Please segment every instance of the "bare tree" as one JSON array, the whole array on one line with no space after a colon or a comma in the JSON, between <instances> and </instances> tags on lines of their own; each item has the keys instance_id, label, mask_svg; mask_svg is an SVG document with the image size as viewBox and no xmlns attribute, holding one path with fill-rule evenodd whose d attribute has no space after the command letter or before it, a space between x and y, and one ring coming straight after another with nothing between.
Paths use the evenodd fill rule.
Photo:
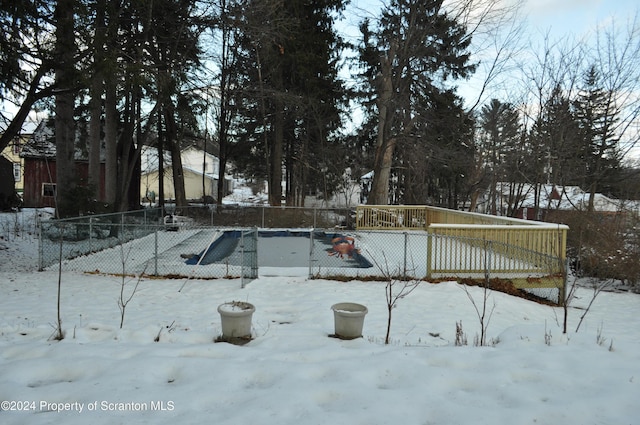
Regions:
<instances>
[{"instance_id":1,"label":"bare tree","mask_svg":"<svg viewBox=\"0 0 640 425\"><path fill-rule=\"evenodd\" d=\"M479 83L474 97L466 99L470 112L475 111L478 106L483 104L491 97L496 97L498 92L507 96L504 100L514 104L518 104L518 99L513 98L512 71L517 68L520 57L525 49L527 37L523 36L525 29L525 20L521 13L524 8L525 0L519 0L507 2L502 0L454 0L447 2L447 6L457 21L467 28L468 36L472 38L470 49L477 64L473 79Z\"/></svg>"},{"instance_id":2,"label":"bare tree","mask_svg":"<svg viewBox=\"0 0 640 425\"><path fill-rule=\"evenodd\" d=\"M123 241L120 245L120 257L122 268L120 288L119 296L117 302L120 312L120 329L124 328L123 327L126 309L126 308L137 292L140 283L145 273L148 263L146 263L144 268L140 274L136 277L133 286L127 294L126 288L128 283L127 278L127 262L132 248L125 249Z\"/></svg>"},{"instance_id":3,"label":"bare tree","mask_svg":"<svg viewBox=\"0 0 640 425\"><path fill-rule=\"evenodd\" d=\"M490 280L492 253L492 241L483 240L484 254L484 262L485 268L484 279L482 285L482 298L479 304L470 292L468 287L462 284L462 288L472 304L478 318L480 326L480 334L474 345L483 346L487 345L486 337L489 324L495 308L495 301L490 308L488 304L491 293L490 286ZM456 323L456 327L458 330L458 326ZM462 326L460 322L460 328Z\"/></svg>"},{"instance_id":4,"label":"bare tree","mask_svg":"<svg viewBox=\"0 0 640 425\"><path fill-rule=\"evenodd\" d=\"M59 231L59 247L58 270L57 285L56 308L57 316L55 332L53 339L58 341L64 339L64 333L62 329L61 306L62 282L62 271L63 249L65 228L66 228L65 224L60 224Z\"/></svg>"},{"instance_id":5,"label":"bare tree","mask_svg":"<svg viewBox=\"0 0 640 425\"><path fill-rule=\"evenodd\" d=\"M389 344L393 310L399 301L407 296L417 288L420 282L418 279L407 279L406 269L402 272L399 267L395 270L391 270L386 257L383 252L384 264L378 264L374 259L374 262L382 274L386 283L385 288L385 296L387 308L387 325L385 337L385 344Z\"/></svg>"}]
</instances>

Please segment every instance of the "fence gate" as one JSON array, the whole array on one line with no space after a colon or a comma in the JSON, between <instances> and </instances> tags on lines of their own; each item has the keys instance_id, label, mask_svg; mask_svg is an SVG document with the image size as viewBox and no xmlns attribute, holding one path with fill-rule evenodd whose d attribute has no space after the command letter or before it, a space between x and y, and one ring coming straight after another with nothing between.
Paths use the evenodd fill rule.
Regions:
<instances>
[{"instance_id":1,"label":"fence gate","mask_svg":"<svg viewBox=\"0 0 640 425\"><path fill-rule=\"evenodd\" d=\"M244 288L246 284L258 277L258 228L247 230L242 230L241 233L240 247L242 256L241 279L241 286Z\"/></svg>"}]
</instances>

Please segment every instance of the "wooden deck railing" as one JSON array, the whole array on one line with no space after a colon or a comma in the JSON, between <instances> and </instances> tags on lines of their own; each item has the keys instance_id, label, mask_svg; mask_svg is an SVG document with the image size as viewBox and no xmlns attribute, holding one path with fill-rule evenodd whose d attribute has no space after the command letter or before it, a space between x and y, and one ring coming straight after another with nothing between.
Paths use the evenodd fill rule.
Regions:
<instances>
[{"instance_id":1,"label":"wooden deck railing","mask_svg":"<svg viewBox=\"0 0 640 425\"><path fill-rule=\"evenodd\" d=\"M478 239L484 239L512 245L544 254L565 258L567 226L542 222L459 211L427 206L374 206L362 205L357 207L356 216L356 229L361 230L424 230L434 235L453 236L461 236Z\"/></svg>"},{"instance_id":2,"label":"wooden deck railing","mask_svg":"<svg viewBox=\"0 0 640 425\"><path fill-rule=\"evenodd\" d=\"M406 230L425 230L429 225L434 224L513 225L528 225L533 226L545 223L506 217L493 216L484 214L460 211L428 206L379 206L359 205L356 211L356 227L360 230L376 230L383 229Z\"/></svg>"},{"instance_id":3,"label":"wooden deck railing","mask_svg":"<svg viewBox=\"0 0 640 425\"><path fill-rule=\"evenodd\" d=\"M568 226L541 222L480 214L427 206L364 206L357 206L356 219L357 230L423 230L429 233L427 252L427 277L444 276L477 275L487 266L484 262L480 265L473 263L478 256L469 249L486 249L489 243L491 252L495 254L491 266L492 275L500 274L511 277L517 287L552 287L562 290Z\"/></svg>"}]
</instances>

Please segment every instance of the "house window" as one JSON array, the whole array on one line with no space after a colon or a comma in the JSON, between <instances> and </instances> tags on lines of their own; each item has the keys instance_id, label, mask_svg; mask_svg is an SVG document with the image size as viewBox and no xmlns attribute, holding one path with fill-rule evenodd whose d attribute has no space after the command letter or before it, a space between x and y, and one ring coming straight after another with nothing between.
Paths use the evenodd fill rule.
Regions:
<instances>
[{"instance_id":1,"label":"house window","mask_svg":"<svg viewBox=\"0 0 640 425\"><path fill-rule=\"evenodd\" d=\"M17 182L21 181L21 164L19 163L13 163L13 171L14 181Z\"/></svg>"},{"instance_id":2,"label":"house window","mask_svg":"<svg viewBox=\"0 0 640 425\"><path fill-rule=\"evenodd\" d=\"M42 196L45 197L55 197L56 189L56 184L54 183L43 183L42 186Z\"/></svg>"},{"instance_id":3,"label":"house window","mask_svg":"<svg viewBox=\"0 0 640 425\"><path fill-rule=\"evenodd\" d=\"M16 140L13 144L13 154L18 155L20 152L20 144L18 140Z\"/></svg>"}]
</instances>

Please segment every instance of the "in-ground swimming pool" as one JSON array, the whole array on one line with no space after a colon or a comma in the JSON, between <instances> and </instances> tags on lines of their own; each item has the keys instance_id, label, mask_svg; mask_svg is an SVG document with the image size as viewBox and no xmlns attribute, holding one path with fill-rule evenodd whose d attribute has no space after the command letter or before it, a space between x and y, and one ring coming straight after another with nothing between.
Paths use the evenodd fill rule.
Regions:
<instances>
[{"instance_id":1,"label":"in-ground swimming pool","mask_svg":"<svg viewBox=\"0 0 640 425\"><path fill-rule=\"evenodd\" d=\"M310 230L259 230L258 235L258 267L290 267L317 267L340 268L369 268L373 266L369 260L359 252L354 239L347 235L340 233ZM241 264L242 258L242 248L240 243L242 231L236 230L226 230L198 254L191 257L184 263L192 265L224 264L237 265Z\"/></svg>"}]
</instances>

